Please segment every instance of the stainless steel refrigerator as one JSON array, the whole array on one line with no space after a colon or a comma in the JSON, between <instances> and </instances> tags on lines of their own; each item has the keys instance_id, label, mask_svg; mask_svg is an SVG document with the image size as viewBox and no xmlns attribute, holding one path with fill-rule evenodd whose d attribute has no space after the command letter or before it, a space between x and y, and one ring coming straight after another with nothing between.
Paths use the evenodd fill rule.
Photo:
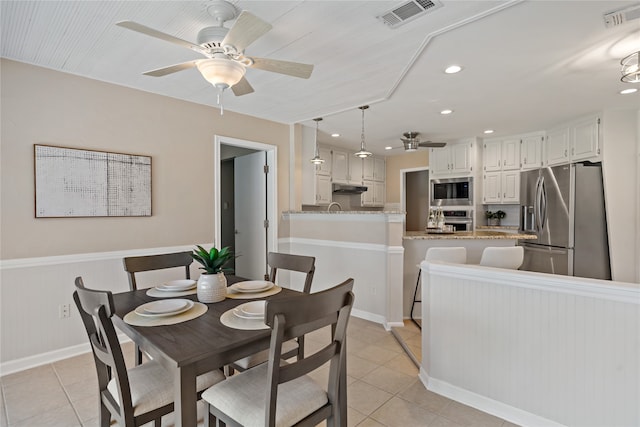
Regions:
<instances>
[{"instance_id":1,"label":"stainless steel refrigerator","mask_svg":"<svg viewBox=\"0 0 640 427\"><path fill-rule=\"evenodd\" d=\"M602 279L611 279L608 238L601 164L585 162L567 165L563 165L522 172L520 186L520 231L537 235L537 240L522 240L518 243L524 247L524 262L520 269L524 270Z\"/></svg>"}]
</instances>

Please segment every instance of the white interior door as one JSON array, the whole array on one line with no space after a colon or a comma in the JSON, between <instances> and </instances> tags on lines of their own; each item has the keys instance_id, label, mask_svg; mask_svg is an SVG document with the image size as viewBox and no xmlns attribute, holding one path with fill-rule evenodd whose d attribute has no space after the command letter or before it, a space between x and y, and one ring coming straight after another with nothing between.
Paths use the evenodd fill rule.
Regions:
<instances>
[{"instance_id":1,"label":"white interior door","mask_svg":"<svg viewBox=\"0 0 640 427\"><path fill-rule=\"evenodd\" d=\"M267 209L266 202L266 176L264 169L266 155L263 151L235 158L234 174L235 186L235 250L237 255L236 262L236 275L249 279L256 280L263 280L266 269L266 236L265 223Z\"/></svg>"}]
</instances>

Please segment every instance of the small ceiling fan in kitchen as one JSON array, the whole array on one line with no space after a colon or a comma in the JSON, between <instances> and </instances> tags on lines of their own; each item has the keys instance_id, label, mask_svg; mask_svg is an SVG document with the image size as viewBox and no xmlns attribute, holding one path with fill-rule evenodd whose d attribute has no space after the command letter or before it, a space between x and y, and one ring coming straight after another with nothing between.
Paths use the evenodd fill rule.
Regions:
<instances>
[{"instance_id":1,"label":"small ceiling fan in kitchen","mask_svg":"<svg viewBox=\"0 0 640 427\"><path fill-rule=\"evenodd\" d=\"M411 131L403 133L404 138L399 138L403 143L403 147L395 147L398 148L403 148L407 152L412 152L417 150L420 148L440 148L446 146L446 143L442 142L422 141L418 138L419 132Z\"/></svg>"},{"instance_id":2,"label":"small ceiling fan in kitchen","mask_svg":"<svg viewBox=\"0 0 640 427\"><path fill-rule=\"evenodd\" d=\"M180 71L196 67L205 79L211 83L219 92L219 96L229 87L236 96L240 96L255 92L245 77L246 69L251 68L307 79L313 71L313 65L244 55L244 49L272 29L272 25L266 22L247 11L238 12L237 7L226 1L218 0L210 2L207 11L215 21L215 25L203 28L198 32L196 44L173 36L132 21L123 21L115 24L121 27L188 48L202 55L204 59L197 59L149 71L142 74L149 76L160 77ZM224 22L237 18L235 22L230 28L225 27Z\"/></svg>"}]
</instances>

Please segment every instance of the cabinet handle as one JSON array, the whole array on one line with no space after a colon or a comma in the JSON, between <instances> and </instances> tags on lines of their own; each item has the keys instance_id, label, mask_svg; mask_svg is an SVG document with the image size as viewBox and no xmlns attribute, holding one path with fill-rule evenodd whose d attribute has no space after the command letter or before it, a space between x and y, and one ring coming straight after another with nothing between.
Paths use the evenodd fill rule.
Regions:
<instances>
[{"instance_id":1,"label":"cabinet handle","mask_svg":"<svg viewBox=\"0 0 640 427\"><path fill-rule=\"evenodd\" d=\"M564 153L564 157L567 157L567 151L565 148Z\"/></svg>"},{"instance_id":2,"label":"cabinet handle","mask_svg":"<svg viewBox=\"0 0 640 427\"><path fill-rule=\"evenodd\" d=\"M575 148L572 148L571 152L573 156L574 154L575 156Z\"/></svg>"},{"instance_id":3,"label":"cabinet handle","mask_svg":"<svg viewBox=\"0 0 640 427\"><path fill-rule=\"evenodd\" d=\"M506 160L503 160L503 166L506 166Z\"/></svg>"},{"instance_id":4,"label":"cabinet handle","mask_svg":"<svg viewBox=\"0 0 640 427\"><path fill-rule=\"evenodd\" d=\"M525 156L524 160L524 164L527 164L527 159Z\"/></svg>"}]
</instances>

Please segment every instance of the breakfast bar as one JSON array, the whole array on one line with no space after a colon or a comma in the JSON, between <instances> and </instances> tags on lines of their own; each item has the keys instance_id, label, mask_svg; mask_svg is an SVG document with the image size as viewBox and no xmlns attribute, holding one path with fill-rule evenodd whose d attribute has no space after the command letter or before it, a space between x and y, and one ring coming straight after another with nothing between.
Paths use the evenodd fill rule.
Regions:
<instances>
[{"instance_id":1,"label":"breakfast bar","mask_svg":"<svg viewBox=\"0 0 640 427\"><path fill-rule=\"evenodd\" d=\"M507 231L477 230L472 231L458 231L448 234L433 232L428 233L424 231L406 231L403 237L404 257L403 280L403 313L405 317L409 317L418 271L417 265L424 259L427 249L433 247L454 247L461 246L467 249L467 264L479 264L483 249L490 246L496 247L515 246L518 240L527 240L536 239L536 235L519 233L515 229L513 232Z\"/></svg>"}]
</instances>

